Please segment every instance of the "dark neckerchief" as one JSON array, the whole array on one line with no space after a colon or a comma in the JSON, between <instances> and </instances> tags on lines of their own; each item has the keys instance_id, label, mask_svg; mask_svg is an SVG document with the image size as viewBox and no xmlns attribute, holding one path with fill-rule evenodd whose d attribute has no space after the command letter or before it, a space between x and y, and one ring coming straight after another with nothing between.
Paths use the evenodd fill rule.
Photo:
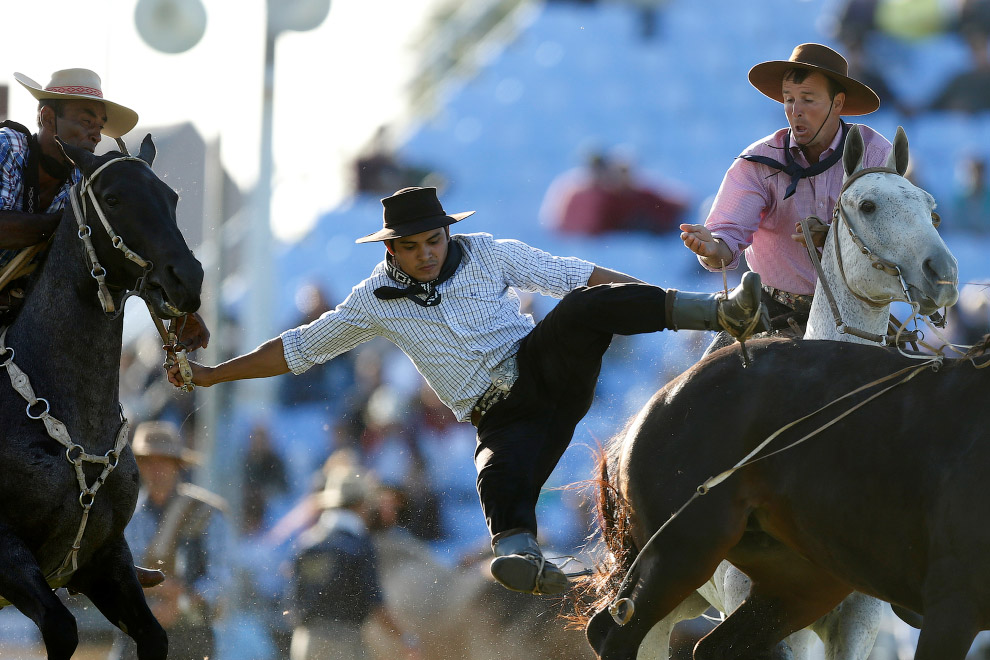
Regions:
<instances>
[{"instance_id":1,"label":"dark neckerchief","mask_svg":"<svg viewBox=\"0 0 990 660\"><path fill-rule=\"evenodd\" d=\"M406 288L383 286L374 289L374 295L381 300L393 300L405 297L424 307L437 306L441 300L441 295L438 289L439 285L451 277L455 272L461 260L463 250L457 241L449 239L447 255L437 278L428 282L419 282L405 273L397 266L391 253L386 254L385 268L388 276ZM422 299L418 296L425 294L426 298Z\"/></svg>"},{"instance_id":2,"label":"dark neckerchief","mask_svg":"<svg viewBox=\"0 0 990 660\"><path fill-rule=\"evenodd\" d=\"M765 156L753 155L742 155L738 158L763 164L787 174L792 178L782 199L786 199L795 193L799 181L803 178L815 176L827 170L842 158L844 145L849 125L840 120L842 131L839 146L826 158L805 168L797 164L790 150L790 131L788 130L783 147L786 164Z\"/></svg>"}]
</instances>

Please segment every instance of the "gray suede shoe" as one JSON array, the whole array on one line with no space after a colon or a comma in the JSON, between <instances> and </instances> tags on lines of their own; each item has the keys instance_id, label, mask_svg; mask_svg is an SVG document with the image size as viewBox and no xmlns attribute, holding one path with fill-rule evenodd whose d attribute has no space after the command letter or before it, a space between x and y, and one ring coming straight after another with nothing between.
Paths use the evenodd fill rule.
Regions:
<instances>
[{"instance_id":1,"label":"gray suede shoe","mask_svg":"<svg viewBox=\"0 0 990 660\"><path fill-rule=\"evenodd\" d=\"M492 542L495 557L490 566L492 574L499 583L511 590L533 594L552 595L563 593L569 586L568 579L561 569L551 562L545 559L534 535L529 531L522 529L513 529L496 535Z\"/></svg>"}]
</instances>

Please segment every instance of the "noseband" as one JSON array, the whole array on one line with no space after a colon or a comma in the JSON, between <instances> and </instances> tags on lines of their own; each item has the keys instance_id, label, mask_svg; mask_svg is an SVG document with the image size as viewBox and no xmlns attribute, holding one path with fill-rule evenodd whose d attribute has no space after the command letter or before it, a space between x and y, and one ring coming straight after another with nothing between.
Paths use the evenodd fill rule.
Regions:
<instances>
[{"instance_id":1,"label":"noseband","mask_svg":"<svg viewBox=\"0 0 990 660\"><path fill-rule=\"evenodd\" d=\"M137 161L148 167L147 162L141 158L126 155L109 160L88 176L84 175L79 183L72 186L70 190L70 198L74 215L79 226L77 235L83 241L91 277L98 282L98 296L103 310L115 318L122 313L124 300L131 295L143 293L146 283L146 278L154 266L152 262L143 258L128 247L110 224L92 186L98 176L111 165L125 161ZM140 266L143 270L131 290L126 293L118 310L105 282L106 270L99 262L91 237L92 231L87 218L87 206L82 199L86 194L89 198L92 206L111 240L113 247L121 251L127 259Z\"/></svg>"}]
</instances>

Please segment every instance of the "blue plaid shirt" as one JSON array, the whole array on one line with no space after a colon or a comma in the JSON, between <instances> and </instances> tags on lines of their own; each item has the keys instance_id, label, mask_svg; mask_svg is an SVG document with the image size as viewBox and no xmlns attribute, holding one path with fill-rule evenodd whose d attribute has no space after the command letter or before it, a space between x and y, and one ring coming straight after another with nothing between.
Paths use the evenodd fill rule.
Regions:
<instances>
[{"instance_id":1,"label":"blue plaid shirt","mask_svg":"<svg viewBox=\"0 0 990 660\"><path fill-rule=\"evenodd\" d=\"M23 204L23 173L28 157L28 138L18 131L11 128L1 128L0 133L0 210L26 211ZM74 168L69 180L63 184L47 209L34 211L38 213L55 213L63 210L68 200L70 187L82 179L79 170ZM4 266L17 254L19 250L0 250L0 267Z\"/></svg>"}]
</instances>

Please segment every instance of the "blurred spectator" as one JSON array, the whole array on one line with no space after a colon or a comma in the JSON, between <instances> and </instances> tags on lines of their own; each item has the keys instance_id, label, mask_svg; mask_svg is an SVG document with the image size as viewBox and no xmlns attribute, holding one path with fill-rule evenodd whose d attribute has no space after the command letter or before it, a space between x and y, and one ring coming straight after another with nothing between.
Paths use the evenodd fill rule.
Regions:
<instances>
[{"instance_id":1,"label":"blurred spectator","mask_svg":"<svg viewBox=\"0 0 990 660\"><path fill-rule=\"evenodd\" d=\"M949 337L952 342L961 345L967 346L981 343L984 337L990 333L990 283L984 282L977 282L964 284L960 289L958 303L947 310Z\"/></svg>"},{"instance_id":2,"label":"blurred spectator","mask_svg":"<svg viewBox=\"0 0 990 660\"><path fill-rule=\"evenodd\" d=\"M376 493L373 478L359 465L342 464L331 470L324 489L317 499L318 505L324 510L318 521L300 536L300 552L293 563L290 593L290 614L294 624L290 656L292 660L359 660L369 657L362 638L362 627L371 616L401 641L408 659L419 658L418 639L413 635L403 632L394 616L386 607L380 582L377 556L368 528L368 518Z\"/></svg>"},{"instance_id":3,"label":"blurred spectator","mask_svg":"<svg viewBox=\"0 0 990 660\"><path fill-rule=\"evenodd\" d=\"M169 658L176 660L198 660L214 656L214 620L219 612L223 595L232 584L228 559L229 530L223 515L225 504L219 496L182 480L184 470L199 462L199 456L184 446L177 427L169 422L144 422L134 432L133 451L137 459L142 485L134 515L125 529L125 536L133 554L147 565L159 568L166 574L166 582L145 594L154 615L169 635ZM131 660L137 658L135 642L119 633L109 657L114 660Z\"/></svg>"},{"instance_id":4,"label":"blurred spectator","mask_svg":"<svg viewBox=\"0 0 990 660\"><path fill-rule=\"evenodd\" d=\"M407 164L400 162L389 142L388 127L382 125L377 130L365 154L358 157L354 162L355 192L388 195L396 190L410 186L431 186L442 187L443 182L441 177L431 169Z\"/></svg>"},{"instance_id":5,"label":"blurred spectator","mask_svg":"<svg viewBox=\"0 0 990 660\"><path fill-rule=\"evenodd\" d=\"M917 41L941 34L951 27L955 19L954 6L942 0L878 0L876 9L875 18L877 28L885 34L900 40L908 42Z\"/></svg>"},{"instance_id":6,"label":"blurred spectator","mask_svg":"<svg viewBox=\"0 0 990 660\"><path fill-rule=\"evenodd\" d=\"M243 507L243 516L256 516L263 522L269 502L287 494L289 490L286 467L282 458L272 447L268 427L261 423L256 423L249 433L248 445L244 461L245 497ZM252 503L262 507L262 511L258 512L249 510Z\"/></svg>"},{"instance_id":7,"label":"blurred spectator","mask_svg":"<svg viewBox=\"0 0 990 660\"><path fill-rule=\"evenodd\" d=\"M990 226L990 190L987 183L987 164L985 158L970 155L962 158L956 168L957 189L951 209L951 213L942 227L944 231L954 231L958 230L985 234Z\"/></svg>"},{"instance_id":8,"label":"blurred spectator","mask_svg":"<svg viewBox=\"0 0 990 660\"><path fill-rule=\"evenodd\" d=\"M877 28L876 21L877 6L880 0L844 0L840 5L834 16L830 17L825 32L840 42L847 52L855 47L864 47Z\"/></svg>"},{"instance_id":9,"label":"blurred spectator","mask_svg":"<svg viewBox=\"0 0 990 660\"><path fill-rule=\"evenodd\" d=\"M658 234L676 230L688 203L680 195L666 191L662 192L640 181L629 162L606 157L602 152L592 152L583 172L569 171L550 184L544 199L541 215L550 226L564 233L595 235L611 231L645 231Z\"/></svg>"},{"instance_id":10,"label":"blurred spectator","mask_svg":"<svg viewBox=\"0 0 990 660\"><path fill-rule=\"evenodd\" d=\"M848 75L858 80L874 90L883 103L891 105L901 116L909 117L915 114L915 109L906 102L902 96L889 83L885 73L869 58L864 42L850 37L846 47L846 57L848 64Z\"/></svg>"},{"instance_id":11,"label":"blurred spectator","mask_svg":"<svg viewBox=\"0 0 990 660\"><path fill-rule=\"evenodd\" d=\"M976 26L961 31L968 47L970 55L970 67L956 74L938 91L929 105L930 110L936 110L975 113L990 110L990 55L988 55L988 39L985 27Z\"/></svg>"},{"instance_id":12,"label":"blurred spectator","mask_svg":"<svg viewBox=\"0 0 990 660\"><path fill-rule=\"evenodd\" d=\"M354 356L348 353L326 364L318 365L304 374L300 378L286 379L278 384L278 395L280 404L288 407L315 404L325 407L329 412L336 412L343 403L344 393L350 390L354 382ZM312 322L334 307L321 285L315 282L306 282L295 292L295 304L299 314L296 319L296 325L304 325Z\"/></svg>"}]
</instances>

